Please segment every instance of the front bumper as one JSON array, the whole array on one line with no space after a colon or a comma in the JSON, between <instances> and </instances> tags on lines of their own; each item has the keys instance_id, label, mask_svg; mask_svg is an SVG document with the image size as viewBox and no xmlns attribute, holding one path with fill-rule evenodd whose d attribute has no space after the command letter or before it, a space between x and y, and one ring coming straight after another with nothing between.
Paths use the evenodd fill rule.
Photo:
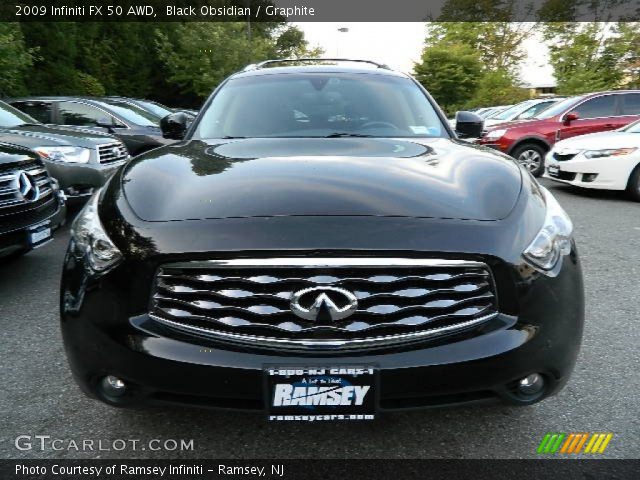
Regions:
<instances>
[{"instance_id":1,"label":"front bumper","mask_svg":"<svg viewBox=\"0 0 640 480\"><path fill-rule=\"evenodd\" d=\"M27 212L15 221L14 226L3 225L0 219L0 258L18 252L22 252L30 250L34 247L30 244L28 233L31 228L48 222L52 232L56 230L65 223L66 215L66 206L61 196L54 199L55 205L46 205L37 209L33 212ZM39 243L38 247L44 245Z\"/></svg>"},{"instance_id":2,"label":"front bumper","mask_svg":"<svg viewBox=\"0 0 640 480\"><path fill-rule=\"evenodd\" d=\"M104 185L109 178L113 175L118 168L126 163L126 160L107 164L98 164L94 163L80 164L57 162L43 160L51 176L57 179L62 189L70 201L86 199L91 196L94 190Z\"/></svg>"},{"instance_id":3,"label":"front bumper","mask_svg":"<svg viewBox=\"0 0 640 480\"><path fill-rule=\"evenodd\" d=\"M242 347L169 331L144 313L132 315L128 308L140 291L130 285L133 277L139 283L141 277L133 274L135 264L122 264L100 279L90 279L82 259L69 252L66 256L61 296L62 308L61 327L68 359L76 381L88 395L117 406L176 404L258 411L265 410L265 397L263 371L266 365L320 367L347 365L373 365L379 373L379 396L376 407L380 411L449 405L500 399L513 404L529 404L555 393L565 384L572 370L579 350L584 316L582 281L579 260L575 250L564 261L558 276L551 278L533 272L524 265L508 267L511 274L519 278L514 298L508 299L517 311L501 314L471 332L408 345L344 352L277 351L267 348ZM523 398L515 390L516 381L532 373L542 373L547 383L543 394L534 398ZM119 398L108 398L100 388L100 379L113 374L130 385L127 394Z\"/></svg>"},{"instance_id":4,"label":"front bumper","mask_svg":"<svg viewBox=\"0 0 640 480\"><path fill-rule=\"evenodd\" d=\"M558 182L585 188L615 190L626 190L630 176L635 167L640 163L640 156L634 155L589 159L580 154L576 155L573 159L565 161L557 161L553 156L551 151L546 158L545 177Z\"/></svg>"}]
</instances>

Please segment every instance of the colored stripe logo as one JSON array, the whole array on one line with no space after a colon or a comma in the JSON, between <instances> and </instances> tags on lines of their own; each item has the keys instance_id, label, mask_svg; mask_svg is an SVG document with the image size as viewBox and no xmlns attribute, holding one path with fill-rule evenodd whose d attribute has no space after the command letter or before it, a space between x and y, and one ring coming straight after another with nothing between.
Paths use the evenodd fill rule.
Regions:
<instances>
[{"instance_id":1,"label":"colored stripe logo","mask_svg":"<svg viewBox=\"0 0 640 480\"><path fill-rule=\"evenodd\" d=\"M614 434L610 433L547 433L542 440L537 449L537 454L577 454L581 453L588 454L603 454Z\"/></svg>"}]
</instances>

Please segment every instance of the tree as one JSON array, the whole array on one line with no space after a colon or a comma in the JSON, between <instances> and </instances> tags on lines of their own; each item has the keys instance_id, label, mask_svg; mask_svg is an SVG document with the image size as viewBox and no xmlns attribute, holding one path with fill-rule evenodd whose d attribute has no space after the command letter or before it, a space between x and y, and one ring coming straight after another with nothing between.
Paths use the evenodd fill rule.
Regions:
<instances>
[{"instance_id":1,"label":"tree","mask_svg":"<svg viewBox=\"0 0 640 480\"><path fill-rule=\"evenodd\" d=\"M554 74L558 83L558 93L571 95L600 90L614 89L620 85L624 77L624 62L631 59L626 55L627 43L630 33L626 31L626 37L620 34L615 24L598 22L587 22L583 23L569 22L550 22L544 24L543 30L545 39L549 47L550 62L554 69Z\"/></svg>"},{"instance_id":2,"label":"tree","mask_svg":"<svg viewBox=\"0 0 640 480\"><path fill-rule=\"evenodd\" d=\"M180 92L196 100L208 96L219 83L230 74L243 68L248 64L271 58L317 55L321 52L317 49L310 51L302 32L295 27L281 28L284 26L275 24L268 26L260 23L260 28L253 28L251 40L246 33L246 24L242 22L193 22L177 26L172 38L164 32L157 32L156 41L158 54L168 73L168 81L177 86Z\"/></svg>"},{"instance_id":3,"label":"tree","mask_svg":"<svg viewBox=\"0 0 640 480\"><path fill-rule=\"evenodd\" d=\"M519 103L529 98L529 93L525 88L514 86L512 76L506 71L502 70L486 71L478 81L476 93L466 105L467 108L491 105L502 105Z\"/></svg>"},{"instance_id":4,"label":"tree","mask_svg":"<svg viewBox=\"0 0 640 480\"><path fill-rule=\"evenodd\" d=\"M35 49L27 49L25 45L23 36L19 25L12 23L0 23L0 73L0 94L7 96L16 96L26 93L26 87L24 81L25 73L33 62Z\"/></svg>"},{"instance_id":5,"label":"tree","mask_svg":"<svg viewBox=\"0 0 640 480\"><path fill-rule=\"evenodd\" d=\"M476 92L482 69L482 64L479 53L470 46L462 44L442 44L424 48L420 63L416 63L414 67L414 73L418 81L428 89L438 103L447 113L451 114L469 102Z\"/></svg>"}]
</instances>

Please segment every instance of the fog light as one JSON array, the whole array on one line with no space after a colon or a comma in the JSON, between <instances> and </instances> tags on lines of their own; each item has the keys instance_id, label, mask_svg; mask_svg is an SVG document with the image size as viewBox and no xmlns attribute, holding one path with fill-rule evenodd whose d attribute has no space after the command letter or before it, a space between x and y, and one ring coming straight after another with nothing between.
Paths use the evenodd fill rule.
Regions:
<instances>
[{"instance_id":1,"label":"fog light","mask_svg":"<svg viewBox=\"0 0 640 480\"><path fill-rule=\"evenodd\" d=\"M104 393L109 396L114 397L118 397L123 396L127 388L125 382L117 377L109 375L102 379L101 383L101 387Z\"/></svg>"},{"instance_id":2,"label":"fog light","mask_svg":"<svg viewBox=\"0 0 640 480\"><path fill-rule=\"evenodd\" d=\"M598 176L598 174L594 173L586 173L588 174L583 174L582 178L583 182L588 183L595 181Z\"/></svg>"},{"instance_id":3,"label":"fog light","mask_svg":"<svg viewBox=\"0 0 640 480\"><path fill-rule=\"evenodd\" d=\"M537 394L541 392L544 386L544 380L542 376L538 373L534 373L520 380L518 384L518 390L521 394L529 396Z\"/></svg>"}]
</instances>

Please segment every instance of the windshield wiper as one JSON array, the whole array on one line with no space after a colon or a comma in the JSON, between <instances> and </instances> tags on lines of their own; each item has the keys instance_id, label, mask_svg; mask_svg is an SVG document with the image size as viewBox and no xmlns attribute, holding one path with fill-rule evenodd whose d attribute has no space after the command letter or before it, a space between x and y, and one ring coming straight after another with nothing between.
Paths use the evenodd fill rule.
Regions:
<instances>
[{"instance_id":1,"label":"windshield wiper","mask_svg":"<svg viewBox=\"0 0 640 480\"><path fill-rule=\"evenodd\" d=\"M242 136L223 136L222 139L245 139L248 137Z\"/></svg>"},{"instance_id":2,"label":"windshield wiper","mask_svg":"<svg viewBox=\"0 0 640 480\"><path fill-rule=\"evenodd\" d=\"M335 132L325 136L324 138L339 138L358 137L373 137L372 135L355 133L343 132Z\"/></svg>"}]
</instances>

